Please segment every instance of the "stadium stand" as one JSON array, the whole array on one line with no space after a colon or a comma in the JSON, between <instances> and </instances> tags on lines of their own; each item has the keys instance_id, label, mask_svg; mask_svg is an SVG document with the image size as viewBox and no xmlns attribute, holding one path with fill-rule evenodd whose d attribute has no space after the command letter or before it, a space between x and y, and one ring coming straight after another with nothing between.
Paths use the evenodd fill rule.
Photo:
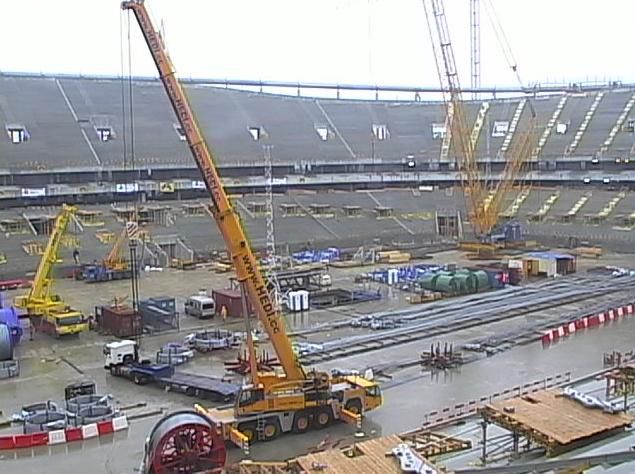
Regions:
<instances>
[{"instance_id":1,"label":"stadium stand","mask_svg":"<svg viewBox=\"0 0 635 474\"><path fill-rule=\"evenodd\" d=\"M594 94L586 93L580 93L578 94L569 94L569 97L558 119L558 123L567 128L561 128L560 134L557 129L554 133L551 133L543 149L542 155L546 157L556 158L563 157L576 132L580 127L586 112L590 107L594 99Z\"/></svg>"},{"instance_id":2,"label":"stadium stand","mask_svg":"<svg viewBox=\"0 0 635 474\"><path fill-rule=\"evenodd\" d=\"M595 155L599 151L602 144L609 134L618 117L629 99L632 93L628 91L617 91L604 95L591 118L587 129L581 139L577 150L578 154ZM612 157L609 161L613 161Z\"/></svg>"},{"instance_id":3,"label":"stadium stand","mask_svg":"<svg viewBox=\"0 0 635 474\"><path fill-rule=\"evenodd\" d=\"M273 145L274 163L286 163L304 170L299 163L342 163L357 164L370 161L399 163L411 156L418 162L436 163L442 139L433 137L432 124L444 125L444 113L441 104L425 102L319 99L266 94L190 84L186 88L200 123L213 146L221 166L255 166L262 162L262 146L265 142ZM101 166L105 169L123 167L123 150L122 83L114 79L0 75L0 117L5 128L15 125L24 126L30 137L25 143L11 144L8 131L0 142L0 155L9 170L52 170ZM626 89L607 90L599 93L570 94L552 127L560 123L569 125L566 134L551 130L539 156L544 159L559 159L568 148L570 158L595 156L623 114L622 124L616 128L605 154L604 160L613 161L615 154L628 155L632 147L632 110L624 110L634 92ZM185 145L180 136L163 90L157 82L134 82L135 144L136 165L146 168L192 167ZM513 119L519 103L518 99L491 99L485 122L476 144L478 157L496 157L504 146L508 132L513 132ZM540 135L553 118L564 96L558 95L533 97ZM468 106L468 122L473 124L482 103L472 101ZM519 117L518 131L527 123L528 109L526 105ZM104 129L108 135L108 141L102 136Z\"/></svg>"},{"instance_id":4,"label":"stadium stand","mask_svg":"<svg viewBox=\"0 0 635 474\"><path fill-rule=\"evenodd\" d=\"M377 243L389 244L398 241L428 242L435 234L435 211L459 211L465 216L463 198L458 189L450 189L419 192L406 189L346 192L294 192L274 196L275 223L279 244L294 250L309 245L317 249L327 245L348 246ZM598 241L605 238L604 246L618 243L631 250L635 244L635 233L619 230L635 220L635 197L634 192L612 191L593 188L559 189L560 195L539 225L527 222L528 216L536 213L555 189L534 188L521 206L516 219L522 222L529 236L558 237L563 239L560 244L566 243L567 236L578 236L581 240ZM153 241L160 242L165 239L179 239L198 254L223 249L223 242L209 215L185 216L181 201L166 201L161 204L169 209L173 217L162 224L150 223L143 227ZM7 276L23 276L35 270L39 255L29 255L24 249L29 242L46 244L46 235L35 235L27 230L20 234L7 233L3 227L3 234L0 238L0 249L6 254L9 265L4 265L3 272ZM79 239L82 261L87 262L103 258L109 247L97 240L97 234L107 231L117 234L123 225L116 218L110 205L82 206L84 210L99 211L102 224L97 226L84 226L83 231L72 234ZM259 215L251 216L238 205L247 232L254 245L259 248L265 247L265 216ZM0 211L0 225L9 220L22 221L25 215L55 215L56 208L11 209ZM324 215L283 216L282 205L300 203L306 209L315 204L329 206L331 211ZM572 218L565 220L558 218L569 212L580 198L586 195L590 197ZM246 207L252 202L263 201L263 195L246 194L235 198ZM595 218L617 195L622 195L612 212L602 219ZM362 210L356 217L347 217L343 211L344 206L359 206ZM70 263L70 248L63 247L61 271ZM378 217L376 209L379 205L392 210L392 217ZM510 203L516 193L510 193Z\"/></svg>"},{"instance_id":5,"label":"stadium stand","mask_svg":"<svg viewBox=\"0 0 635 474\"><path fill-rule=\"evenodd\" d=\"M24 79L8 77L0 77L0 118L5 133L0 143L1 168L24 170L39 170L69 168L88 165L97 165L83 139L80 131L67 107L54 79ZM7 128L15 126L24 127L27 139L20 143L12 143Z\"/></svg>"}]
</instances>

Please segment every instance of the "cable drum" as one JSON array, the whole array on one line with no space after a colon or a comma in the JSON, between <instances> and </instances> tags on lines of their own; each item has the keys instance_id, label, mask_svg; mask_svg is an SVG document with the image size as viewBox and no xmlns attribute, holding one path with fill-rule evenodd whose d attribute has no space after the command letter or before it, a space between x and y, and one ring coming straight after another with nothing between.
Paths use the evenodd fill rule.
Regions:
<instances>
[{"instance_id":1,"label":"cable drum","mask_svg":"<svg viewBox=\"0 0 635 474\"><path fill-rule=\"evenodd\" d=\"M94 405L92 406L88 406L82 407L74 418L74 422L75 426L81 426L108 420L112 419L115 414L111 406Z\"/></svg>"},{"instance_id":2,"label":"cable drum","mask_svg":"<svg viewBox=\"0 0 635 474\"><path fill-rule=\"evenodd\" d=\"M11 360L13 357L13 342L9 328L4 324L0 324L0 361Z\"/></svg>"},{"instance_id":3,"label":"cable drum","mask_svg":"<svg viewBox=\"0 0 635 474\"><path fill-rule=\"evenodd\" d=\"M24 423L23 430L24 434L27 434L46 431L52 431L66 428L67 424L66 415L63 413L55 411L46 410L44 411L39 411L31 414L24 419Z\"/></svg>"},{"instance_id":4,"label":"cable drum","mask_svg":"<svg viewBox=\"0 0 635 474\"><path fill-rule=\"evenodd\" d=\"M222 468L225 464L226 452L224 443L212 422L203 415L193 411L179 411L166 416L155 425L146 442L143 470L144 474L191 473L206 471Z\"/></svg>"},{"instance_id":5,"label":"cable drum","mask_svg":"<svg viewBox=\"0 0 635 474\"><path fill-rule=\"evenodd\" d=\"M93 394L91 395L83 395L77 396L66 401L66 410L71 413L76 414L84 408L95 406L109 406L111 398L110 395L97 395Z\"/></svg>"}]
</instances>

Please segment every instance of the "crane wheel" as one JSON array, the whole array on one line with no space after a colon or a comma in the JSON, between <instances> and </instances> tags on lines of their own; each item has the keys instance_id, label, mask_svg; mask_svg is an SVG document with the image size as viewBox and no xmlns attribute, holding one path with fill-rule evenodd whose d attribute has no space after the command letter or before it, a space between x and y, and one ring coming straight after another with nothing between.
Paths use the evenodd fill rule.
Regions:
<instances>
[{"instance_id":1,"label":"crane wheel","mask_svg":"<svg viewBox=\"0 0 635 474\"><path fill-rule=\"evenodd\" d=\"M270 441L276 438L280 433L280 427L278 421L275 419L270 419L266 421L262 431L262 437L264 441Z\"/></svg>"},{"instance_id":2,"label":"crane wheel","mask_svg":"<svg viewBox=\"0 0 635 474\"><path fill-rule=\"evenodd\" d=\"M309 430L311 426L311 422L309 413L305 411L299 411L294 415L293 426L293 433L303 433Z\"/></svg>"},{"instance_id":3,"label":"crane wheel","mask_svg":"<svg viewBox=\"0 0 635 474\"><path fill-rule=\"evenodd\" d=\"M238 426L238 430L247 437L247 441L251 444L252 442L256 440L256 432L257 432L255 423L245 423Z\"/></svg>"},{"instance_id":4,"label":"crane wheel","mask_svg":"<svg viewBox=\"0 0 635 474\"><path fill-rule=\"evenodd\" d=\"M333 415L331 407L325 407L320 409L315 413L314 418L314 427L317 429L321 429L325 428L330 425L333 420Z\"/></svg>"},{"instance_id":5,"label":"crane wheel","mask_svg":"<svg viewBox=\"0 0 635 474\"><path fill-rule=\"evenodd\" d=\"M362 406L361 401L357 398L349 400L348 400L345 405L345 409L355 414L361 414L362 412Z\"/></svg>"}]
</instances>

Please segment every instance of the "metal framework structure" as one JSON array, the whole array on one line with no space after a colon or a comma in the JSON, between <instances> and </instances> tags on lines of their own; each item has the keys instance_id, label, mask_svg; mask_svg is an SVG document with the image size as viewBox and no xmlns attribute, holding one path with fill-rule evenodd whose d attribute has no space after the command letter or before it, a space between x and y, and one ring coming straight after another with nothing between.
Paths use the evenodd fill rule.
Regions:
<instances>
[{"instance_id":1,"label":"metal framework structure","mask_svg":"<svg viewBox=\"0 0 635 474\"><path fill-rule=\"evenodd\" d=\"M530 156L533 149L536 115L534 109L530 106L531 115L527 129L514 139L510 148L506 155L506 164L499 180L493 181L485 176L478 167L474 143L471 139L471 128L468 123L453 47L451 41L443 0L424 0L423 4L429 29L437 32L436 38L431 34L433 49L439 70L443 69L444 73L439 75L443 90L449 91L444 97L448 112L446 137L450 137L453 154L456 158L469 216L474 232L479 239L485 240L489 238L499 220L505 195L510 191L520 172L522 166ZM450 143L444 151L442 146L442 155L449 153Z\"/></svg>"},{"instance_id":2,"label":"metal framework structure","mask_svg":"<svg viewBox=\"0 0 635 474\"><path fill-rule=\"evenodd\" d=\"M272 157L271 153L272 145L263 145L264 157L264 171L266 199L266 250L267 264L269 269L267 275L269 283L273 287L272 292L272 298L276 305L280 308L281 302L281 295L280 286L277 279L276 270L278 261L276 251L273 194L273 172Z\"/></svg>"},{"instance_id":3,"label":"metal framework structure","mask_svg":"<svg viewBox=\"0 0 635 474\"><path fill-rule=\"evenodd\" d=\"M479 93L475 91L481 87L481 41L480 18L480 0L470 0L470 13L471 65L471 79L472 99L477 100L479 97Z\"/></svg>"}]
</instances>

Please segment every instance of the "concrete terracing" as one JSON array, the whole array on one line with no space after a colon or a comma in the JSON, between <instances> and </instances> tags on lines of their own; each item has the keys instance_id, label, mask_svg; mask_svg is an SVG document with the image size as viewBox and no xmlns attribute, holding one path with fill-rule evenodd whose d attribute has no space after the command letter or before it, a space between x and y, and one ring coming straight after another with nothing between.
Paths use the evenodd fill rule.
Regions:
<instances>
[{"instance_id":1,"label":"concrete terracing","mask_svg":"<svg viewBox=\"0 0 635 474\"><path fill-rule=\"evenodd\" d=\"M420 102L359 101L283 96L187 84L187 91L200 124L221 165L263 163L262 139L273 145L273 159L275 163L297 164L323 162L336 163L403 162L408 155L420 162L438 161L442 139L432 135L432 125L445 123L445 109L438 103ZM26 143L11 144L7 135L0 142L0 154L7 169L40 171L94 167L123 168L123 120L121 106L121 82L113 79L32 77L14 75L0 77L0 119L3 128L8 125L23 125L30 136ZM159 82L139 81L134 86L136 166L155 168L163 166L180 167L192 165L187 147L180 137L164 91ZM576 148L575 155L590 157L598 152L632 95L632 90L606 90ZM569 97L559 120L570 125L565 136L552 132L541 150L541 159L560 160L591 105L594 94ZM493 136L494 122L510 122L519 103L518 99L491 100L484 127L475 146L479 157L497 157L506 135ZM539 132L545 128L562 96L535 97L533 107L537 115ZM619 129L603 157L612 163L615 157L628 155L632 142L624 130ZM466 106L467 120L472 125L481 102L468 102ZM517 131L524 130L532 107L526 105L519 121ZM102 141L98 133L98 127L111 127L112 140ZM255 140L253 133L258 133L260 140Z\"/></svg>"},{"instance_id":2,"label":"concrete terracing","mask_svg":"<svg viewBox=\"0 0 635 474\"><path fill-rule=\"evenodd\" d=\"M274 195L276 244L283 250L288 244L292 250L309 244L315 248L331 245L348 247L379 242L386 245L399 241L428 242L435 237L435 212L460 212L467 222L463 194L456 190L416 191L409 189L387 189L373 191L315 193L307 192ZM615 242L623 251L631 243L635 243L635 232L626 230L614 230L613 226L621 226L635 210L633 193L623 193L615 209L602 218L595 218L619 192L587 188L573 189L537 188L531 190L526 200L520 205L515 218L522 222L538 210L551 194L558 191L560 195L540 223L526 226L529 237L550 238L557 236L565 241L570 236L608 246ZM214 221L207 213L191 216L184 211L184 204L192 204L199 201L163 201L143 204L142 209L147 209L146 218L153 215L159 220L147 224L143 227L159 244L179 238L184 246L196 252L205 253L225 248ZM8 209L0 213L0 220L24 223L21 233L14 234L3 228L3 234L0 238L0 251L6 254L8 264L0 266L0 274L6 278L34 271L39 257L25 252L22 245L33 241L45 247L47 235L33 233L23 216L45 215L54 216L58 210L54 208ZM97 212L96 216L91 217L81 231L73 227L70 233L79 240L82 261L102 260L110 245L99 242L95 234L106 231L117 234L121 231L126 214L121 211L125 206L118 206L119 221L111 206L96 206L82 206L81 210ZM237 208L253 247L264 248L266 233L266 217L261 213L247 212L249 203L265 201L264 195L237 196ZM568 219L562 219L585 194L590 197L576 214ZM60 250L62 260L70 262L71 243ZM285 215L282 209L286 205L296 205L299 215ZM354 215L347 214L345 206L359 206ZM390 209L390 216L379 215L376 209ZM512 201L517 192L513 191L508 197L505 205Z\"/></svg>"}]
</instances>

